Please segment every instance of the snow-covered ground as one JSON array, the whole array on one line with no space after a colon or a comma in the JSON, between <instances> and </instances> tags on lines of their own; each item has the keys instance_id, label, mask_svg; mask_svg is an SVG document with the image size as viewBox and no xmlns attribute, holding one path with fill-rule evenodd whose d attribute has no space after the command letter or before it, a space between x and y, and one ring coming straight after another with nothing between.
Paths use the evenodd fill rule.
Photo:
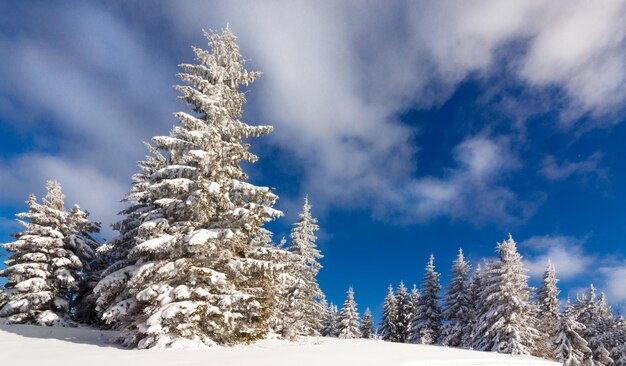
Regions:
<instances>
[{"instance_id":1,"label":"snow-covered ground","mask_svg":"<svg viewBox=\"0 0 626 366\"><path fill-rule=\"evenodd\" d=\"M387 366L450 365L502 365L557 366L558 364L531 357L512 356L442 347L406 344L398 344L372 340L345 340L330 338L307 338L298 343L292 343L275 340L262 341L250 346L231 348L219 348L199 350L149 350L145 351L121 349L108 343L111 333L97 330L82 328L52 328L48 327L0 325L0 357L3 365L30 366L30 365L63 366L79 362L88 366L159 365L185 366L192 365L247 366L275 366L286 365L309 366L354 365L365 366L370 365Z\"/></svg>"}]
</instances>

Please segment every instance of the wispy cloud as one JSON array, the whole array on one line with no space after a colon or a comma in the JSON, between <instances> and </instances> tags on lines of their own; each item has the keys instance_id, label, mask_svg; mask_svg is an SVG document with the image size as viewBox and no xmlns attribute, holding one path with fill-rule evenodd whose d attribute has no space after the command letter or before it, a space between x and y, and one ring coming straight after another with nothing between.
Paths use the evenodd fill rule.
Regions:
<instances>
[{"instance_id":1,"label":"wispy cloud","mask_svg":"<svg viewBox=\"0 0 626 366\"><path fill-rule=\"evenodd\" d=\"M251 2L204 3L200 2L173 3L169 15L180 30L192 35L201 27L215 27L218 18L229 19L253 63L266 72L266 80L261 83L256 107L263 119L276 124L275 142L292 151L302 160L307 178L302 184L302 191L311 193L325 205L368 206L376 213L396 210L415 220L444 216L483 221L505 221L527 217L535 205L528 203L522 208L515 204L516 195L503 180L484 177L478 182L468 178L474 171L463 161L444 177L419 177L419 150L410 138L416 131L398 122L396 116L408 106L435 106L445 101L461 82L474 75L489 75L504 45L523 41L506 59L513 76L537 90L556 87L563 90L560 106L600 115L614 111L619 105L575 88L568 74L552 75L543 71L557 69L565 62L573 74L601 73L601 78L617 82L595 84L604 93L611 93L626 71L626 67L598 68L596 63L578 61L571 55L582 55L581 59L618 59L624 49L615 43L595 42L608 36L619 40L625 27L618 17L626 12L617 2L611 4L611 12L586 11L583 2L572 5L577 10L556 14L559 4L521 1L483 1L468 3L436 2L399 2L362 8L354 3L316 2L276 2L271 5ZM603 23L592 30L590 43L562 42L563 38L579 39L584 28L568 24ZM626 96L614 93L611 97L626 101ZM390 211L378 216L389 217ZM450 152L459 147L449 146Z\"/></svg>"},{"instance_id":2,"label":"wispy cloud","mask_svg":"<svg viewBox=\"0 0 626 366\"><path fill-rule=\"evenodd\" d=\"M533 236L520 243L520 251L525 254L524 263L529 270L529 274L536 279L541 279L549 260L555 265L557 278L574 283L581 283L593 284L601 291L606 293L611 303L621 306L626 306L626 264L623 253L594 253L587 248L591 236L577 237L562 235L546 235L544 236ZM577 295L586 293L587 286L569 288L568 295L573 301Z\"/></svg>"},{"instance_id":3,"label":"wispy cloud","mask_svg":"<svg viewBox=\"0 0 626 366\"><path fill-rule=\"evenodd\" d=\"M391 217L394 213L416 222L443 216L476 222L514 221L530 216L537 202L523 202L507 183L504 175L514 171L516 147L502 144L507 137L485 134L445 148L457 157L441 176L424 176L419 170L419 147L414 145L415 128L399 122L398 116L408 108L441 106L465 79L489 75L502 59L512 77L533 90L557 88L564 116L593 115L592 123L620 109L626 101L624 51L626 9L622 1L609 1L603 8L582 2L541 2L488 0L468 3L445 2L416 2L370 3L365 7L349 2L322 1L230 2L162 2L145 13L143 5L123 3L105 8L77 3L23 8L11 17L23 19L19 36L0 35L0 43L5 65L0 70L0 115L17 124L27 124L30 131L61 131L51 159L69 166L89 167L97 175L108 178L117 188L125 185L144 151L139 141L166 132L172 122L171 113L179 108L172 87L177 62L190 61L191 51L173 61L171 55L180 51L179 42L201 42L200 29L221 28L228 21L240 37L243 54L265 74L249 94L248 116L277 126L271 141L301 160L305 175L297 197L283 197L299 201L304 192L312 193L318 206L365 207L379 217ZM555 161L546 168L550 177L562 177L592 168L591 163L572 165ZM157 47L148 28L158 23L168 31L167 40L178 42ZM108 198L109 206L91 210L102 211L102 220L113 217L120 196ZM127 12L134 14L134 24L125 21ZM511 49L502 57L504 46L520 43ZM5 166L16 166L17 161L5 161ZM67 186L69 196L75 188Z\"/></svg>"},{"instance_id":4,"label":"wispy cloud","mask_svg":"<svg viewBox=\"0 0 626 366\"><path fill-rule=\"evenodd\" d=\"M520 73L530 84L541 86L557 86L562 88L569 97L571 102L563 112L564 122L569 123L581 114L590 113L596 116L604 116L622 108L626 97L626 90L623 86L626 82L626 25L623 20L626 13L626 3L618 0L606 1L601 7L585 1L561 2L545 2L538 16L538 27L530 44L530 49L523 61Z\"/></svg>"},{"instance_id":5,"label":"wispy cloud","mask_svg":"<svg viewBox=\"0 0 626 366\"><path fill-rule=\"evenodd\" d=\"M0 200L6 202L25 201L30 193L34 193L39 197L45 196L45 184L47 180L52 179L58 180L62 185L66 197L66 208L69 209L72 205L77 204L91 213L91 220L103 221L103 235L110 239L111 231L107 224L116 221L116 214L123 207L119 201L124 196L128 189L127 185L105 175L95 167L67 159L35 154L27 154L8 161L0 161Z\"/></svg>"},{"instance_id":6,"label":"wispy cloud","mask_svg":"<svg viewBox=\"0 0 626 366\"><path fill-rule=\"evenodd\" d=\"M509 149L509 144L506 138L492 139L482 136L476 136L467 139L454 148L454 154L457 166L450 169L443 178L426 177L415 180L411 182L412 191L406 196L414 198L409 203L410 207L414 207L414 211L408 211L415 218L422 220L438 216L447 216L457 219L461 219L476 223L492 220L499 220L503 224L512 222L521 217L526 217L533 204L520 198L502 183L504 177L509 173L519 167L521 163Z\"/></svg>"},{"instance_id":7,"label":"wispy cloud","mask_svg":"<svg viewBox=\"0 0 626 366\"><path fill-rule=\"evenodd\" d=\"M556 157L552 155L547 156L542 163L541 172L543 176L549 180L562 180L574 175L578 175L583 176L588 175L592 175L600 179L605 179L607 176L607 172L606 168L602 168L600 164L604 154L596 152L586 158L578 161L566 161L558 162Z\"/></svg>"},{"instance_id":8,"label":"wispy cloud","mask_svg":"<svg viewBox=\"0 0 626 366\"><path fill-rule=\"evenodd\" d=\"M606 279L605 286L607 294L612 301L621 302L626 306L626 262L624 262L616 265L602 266L599 271L604 275Z\"/></svg>"},{"instance_id":9,"label":"wispy cloud","mask_svg":"<svg viewBox=\"0 0 626 366\"><path fill-rule=\"evenodd\" d=\"M553 236L533 236L519 244L521 249L527 252L532 252L525 257L524 264L529 270L530 275L537 278L541 278L549 262L553 263L556 269L558 277L565 280L572 279L584 273L588 273L591 265L595 263L597 259L595 255L587 253L584 249L583 245L588 238L579 238L568 236L557 235Z\"/></svg>"}]
</instances>

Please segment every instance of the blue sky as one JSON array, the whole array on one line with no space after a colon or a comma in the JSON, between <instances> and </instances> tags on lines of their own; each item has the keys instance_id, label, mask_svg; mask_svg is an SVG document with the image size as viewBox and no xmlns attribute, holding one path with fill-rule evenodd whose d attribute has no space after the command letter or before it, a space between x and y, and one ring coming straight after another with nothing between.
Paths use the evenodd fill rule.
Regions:
<instances>
[{"instance_id":1,"label":"blue sky","mask_svg":"<svg viewBox=\"0 0 626 366\"><path fill-rule=\"evenodd\" d=\"M600 5L582 1L486 1L456 2L272 2L61 2L25 1L0 3L0 242L11 241L9 234L17 230L13 215L24 210L28 193L43 194L45 180L53 178L62 182L69 204L78 203L106 226L114 221L137 161L146 155L141 141L168 132L175 120L171 113L187 108L175 98L177 64L192 61L191 45L205 46L201 29L220 29L230 22L250 67L265 73L247 92L246 121L275 125L274 134L251 143L261 162L247 168L254 183L275 187L285 218L270 225L278 239L287 233L307 193L322 227L319 244L325 256L318 280L331 301L342 303L347 286L353 285L361 311L368 305L378 315L388 283L419 284L429 253L434 253L444 281L459 246L474 264L495 254L495 244L511 233L518 242L535 285L549 258L555 263L565 298L592 282L605 291L616 308L625 310L626 300L626 145L626 3L608 0ZM109 239L114 233L106 228L102 236Z\"/></svg>"}]
</instances>

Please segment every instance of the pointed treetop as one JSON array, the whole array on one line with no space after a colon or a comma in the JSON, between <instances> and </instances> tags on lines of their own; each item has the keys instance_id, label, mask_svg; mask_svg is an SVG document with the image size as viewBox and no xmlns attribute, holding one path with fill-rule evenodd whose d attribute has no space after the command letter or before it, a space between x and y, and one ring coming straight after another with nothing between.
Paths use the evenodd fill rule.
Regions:
<instances>
[{"instance_id":1,"label":"pointed treetop","mask_svg":"<svg viewBox=\"0 0 626 366\"><path fill-rule=\"evenodd\" d=\"M308 194L306 194L304 200L303 209L301 213L300 212L300 217L309 216L310 216L311 209L312 207L310 203L309 204Z\"/></svg>"},{"instance_id":2,"label":"pointed treetop","mask_svg":"<svg viewBox=\"0 0 626 366\"><path fill-rule=\"evenodd\" d=\"M588 290L588 301L590 302L594 302L596 299L596 289L594 285L592 284L590 284Z\"/></svg>"},{"instance_id":3,"label":"pointed treetop","mask_svg":"<svg viewBox=\"0 0 626 366\"><path fill-rule=\"evenodd\" d=\"M431 253L429 259L427 266L427 268L432 267L432 268L436 267L434 265L434 254Z\"/></svg>"},{"instance_id":4,"label":"pointed treetop","mask_svg":"<svg viewBox=\"0 0 626 366\"><path fill-rule=\"evenodd\" d=\"M502 242L503 243L498 243L497 246L498 255L503 262L507 262L511 260L515 260L522 258L517 251L516 243L513 238L509 232L509 238Z\"/></svg>"},{"instance_id":5,"label":"pointed treetop","mask_svg":"<svg viewBox=\"0 0 626 366\"><path fill-rule=\"evenodd\" d=\"M398 291L401 291L406 292L407 289L402 280L401 281L398 287Z\"/></svg>"},{"instance_id":6,"label":"pointed treetop","mask_svg":"<svg viewBox=\"0 0 626 366\"><path fill-rule=\"evenodd\" d=\"M551 277L556 277L556 270L554 265L549 259L547 264L544 277L548 276ZM559 280L557 279L556 281L558 282Z\"/></svg>"},{"instance_id":7,"label":"pointed treetop","mask_svg":"<svg viewBox=\"0 0 626 366\"><path fill-rule=\"evenodd\" d=\"M45 205L54 209L62 211L64 210L64 204L65 196L62 192L61 185L58 181L53 180L49 180L46 185L47 191L46 197L43 200Z\"/></svg>"}]
</instances>

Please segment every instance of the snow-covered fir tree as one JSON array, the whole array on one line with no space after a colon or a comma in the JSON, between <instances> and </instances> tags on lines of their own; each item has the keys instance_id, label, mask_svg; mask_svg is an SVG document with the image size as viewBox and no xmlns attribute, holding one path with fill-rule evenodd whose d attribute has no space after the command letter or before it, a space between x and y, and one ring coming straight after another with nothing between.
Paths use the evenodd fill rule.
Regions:
<instances>
[{"instance_id":1,"label":"snow-covered fir tree","mask_svg":"<svg viewBox=\"0 0 626 366\"><path fill-rule=\"evenodd\" d=\"M537 312L536 317L541 319L537 324L537 328L539 332L539 337L536 344L536 355L544 357L551 357L552 353L552 348L560 322L559 317L559 311L558 296L560 292L557 286L558 281L555 268L553 264L549 262L543 276L542 284L536 293L537 307Z\"/></svg>"},{"instance_id":2,"label":"snow-covered fir tree","mask_svg":"<svg viewBox=\"0 0 626 366\"><path fill-rule=\"evenodd\" d=\"M559 315L558 296L560 292L557 286L558 280L556 277L556 272L555 267L550 261L544 273L541 287L537 291L537 300L541 313L544 318L550 318L557 321Z\"/></svg>"},{"instance_id":3,"label":"snow-covered fir tree","mask_svg":"<svg viewBox=\"0 0 626 366\"><path fill-rule=\"evenodd\" d=\"M322 332L321 331L322 336L329 337L337 337L339 334L339 318L338 309L336 305L331 302L326 309L326 313L324 318Z\"/></svg>"},{"instance_id":4,"label":"snow-covered fir tree","mask_svg":"<svg viewBox=\"0 0 626 366\"><path fill-rule=\"evenodd\" d=\"M446 293L445 300L445 304L442 309L442 315L445 323L442 329L442 337L441 344L456 347L463 346L465 334L471 333L471 307L472 305L469 293L469 265L465 260L461 248L453 264L451 280Z\"/></svg>"},{"instance_id":5,"label":"snow-covered fir tree","mask_svg":"<svg viewBox=\"0 0 626 366\"><path fill-rule=\"evenodd\" d=\"M421 294L419 298L415 316L412 320L409 342L413 343L432 344L439 342L442 319L441 310L439 303L439 291L441 290L440 279L440 274L435 271L434 259L434 255L431 254L426 268L422 286Z\"/></svg>"},{"instance_id":6,"label":"snow-covered fir tree","mask_svg":"<svg viewBox=\"0 0 626 366\"><path fill-rule=\"evenodd\" d=\"M321 266L318 261L322 256L316 245L317 238L314 233L319 230L316 218L312 217L311 210L307 195L304 202L303 208L299 215L299 219L291 233L291 245L287 248L291 254L288 268L292 276L292 280L284 294L287 299L286 303L287 307L284 312L286 326L283 330L284 335L290 334L291 336L302 335L318 335L322 327L321 322L325 309L320 302L324 297L316 278Z\"/></svg>"},{"instance_id":7,"label":"snow-covered fir tree","mask_svg":"<svg viewBox=\"0 0 626 366\"><path fill-rule=\"evenodd\" d=\"M590 348L595 349L597 354L596 358L604 358L600 356L603 352L602 348L605 348L609 353L609 357L613 358L613 352L615 348L619 347L622 343L626 341L621 334L621 328L625 326L621 317L616 316L607 301L605 294L601 293L598 300L599 316L595 326L595 335L589 340Z\"/></svg>"},{"instance_id":8,"label":"snow-covered fir tree","mask_svg":"<svg viewBox=\"0 0 626 366\"><path fill-rule=\"evenodd\" d=\"M347 296L344 302L339 315L339 332L338 337L347 339L352 338L360 338L360 331L359 316L356 303L354 299L354 292L351 286L347 292Z\"/></svg>"},{"instance_id":9,"label":"snow-covered fir tree","mask_svg":"<svg viewBox=\"0 0 626 366\"><path fill-rule=\"evenodd\" d=\"M472 348L476 340L477 321L482 313L482 309L480 295L482 288L481 269L481 265L478 264L470 281L468 289L468 299L470 306L470 320L468 326L468 331L463 336L462 346L466 348Z\"/></svg>"},{"instance_id":10,"label":"snow-covered fir tree","mask_svg":"<svg viewBox=\"0 0 626 366\"><path fill-rule=\"evenodd\" d=\"M156 147L144 142L149 153L144 160L137 163L140 171L132 176L133 184L130 191L122 201L130 205L119 213L123 218L110 226L120 234L97 249L98 257L105 265L101 272L96 274L98 281L106 277L107 281L101 284L97 293L94 291L96 313L101 327L107 327L115 326L116 318L123 315L133 301L127 283L139 265L135 265L136 260L128 256L130 252L136 245L141 243L140 228L144 233L148 227L144 223L148 214L154 210L154 198L150 191L151 183L151 177L166 166L167 160Z\"/></svg>"},{"instance_id":11,"label":"snow-covered fir tree","mask_svg":"<svg viewBox=\"0 0 626 366\"><path fill-rule=\"evenodd\" d=\"M27 203L29 208L28 212L17 214L19 223L24 226L25 230L12 235L17 241L4 244L3 248L10 252L9 258L5 263L8 267L0 272L0 276L7 277L6 289L3 293L4 298L0 310L0 317L6 317L10 323L26 323L44 325L66 325L75 306L74 301L86 272L89 271L89 262L93 260L98 243L91 237L92 233L99 231L100 223L91 223L88 219L88 213L75 206L68 213L64 207L64 197L59 182L49 181L47 185L47 192L42 204L38 203L34 195L30 195Z\"/></svg>"},{"instance_id":12,"label":"snow-covered fir tree","mask_svg":"<svg viewBox=\"0 0 626 366\"><path fill-rule=\"evenodd\" d=\"M261 74L246 70L232 31L228 27L221 33L205 33L210 45L210 51L194 48L197 64L183 64L179 76L186 85L177 86L183 100L192 107L194 114L182 112L174 114L181 122L166 136L153 137L157 151L153 153L154 164L147 169L141 166L142 174L148 174L136 180L127 201L131 203L128 223L122 233L128 236L112 243L111 252L127 253L126 258L95 287L99 308L105 321L120 330L118 340L126 345L144 348L170 346L176 343L213 344L231 344L259 339L267 333L279 282L277 274L283 267L284 253L271 242L271 234L261 225L280 216L281 212L271 208L278 197L268 188L249 184L240 161L251 163L258 159L242 140L267 134L272 130L271 126L251 126L239 120L245 100L243 89ZM113 255L114 259L121 259L122 255Z\"/></svg>"},{"instance_id":13,"label":"snow-covered fir tree","mask_svg":"<svg viewBox=\"0 0 626 366\"><path fill-rule=\"evenodd\" d=\"M122 219L111 225L112 229L118 231L119 235L98 248L98 252L101 257L108 262L108 266L103 274L105 276L124 267L128 264L130 251L138 244L141 237L139 234L139 229L143 222L143 218L146 212L153 209L153 198L150 192L152 175L164 168L167 164L167 159L159 150L149 143L143 142L149 153L143 161L138 162L138 167L140 171L136 173L131 177L133 184L129 193L123 198L122 202L129 203L128 207L117 214L123 216ZM141 229L145 230L145 226Z\"/></svg>"},{"instance_id":14,"label":"snow-covered fir tree","mask_svg":"<svg viewBox=\"0 0 626 366\"><path fill-rule=\"evenodd\" d=\"M412 312L411 321L415 316L420 296L420 293L415 284L413 284L412 289L410 295L410 299L412 307ZM410 330L410 326L409 324L409 328Z\"/></svg>"},{"instance_id":15,"label":"snow-covered fir tree","mask_svg":"<svg viewBox=\"0 0 626 366\"><path fill-rule=\"evenodd\" d=\"M596 366L607 366L613 364L613 360L610 356L610 353L605 346L603 340L593 337L588 344L591 351L590 360L589 364Z\"/></svg>"},{"instance_id":16,"label":"snow-covered fir tree","mask_svg":"<svg viewBox=\"0 0 626 366\"><path fill-rule=\"evenodd\" d=\"M529 301L531 294L521 256L517 251L516 243L510 234L508 239L497 246L499 260L490 262L481 278L483 283L483 289L480 297L482 304L482 314L478 319L476 335L476 348L480 350L514 354L533 354L538 336L533 307Z\"/></svg>"},{"instance_id":17,"label":"snow-covered fir tree","mask_svg":"<svg viewBox=\"0 0 626 366\"><path fill-rule=\"evenodd\" d=\"M366 339L373 338L374 336L373 320L371 312L369 308L366 308L361 323L361 337Z\"/></svg>"},{"instance_id":18,"label":"snow-covered fir tree","mask_svg":"<svg viewBox=\"0 0 626 366\"><path fill-rule=\"evenodd\" d=\"M616 366L626 366L626 320L622 317L616 317L615 322L615 329L611 333L611 337L615 343L611 351L610 357L612 358Z\"/></svg>"},{"instance_id":19,"label":"snow-covered fir tree","mask_svg":"<svg viewBox=\"0 0 626 366\"><path fill-rule=\"evenodd\" d=\"M410 295L407 290L403 282L401 282L395 294L397 307L396 336L395 341L404 343L407 342L410 334L410 327L411 321L414 315L414 307L411 301Z\"/></svg>"},{"instance_id":20,"label":"snow-covered fir tree","mask_svg":"<svg viewBox=\"0 0 626 366\"><path fill-rule=\"evenodd\" d=\"M577 366L582 365L585 355L591 352L587 345L587 341L582 337L582 333L585 327L576 320L576 315L572 306L568 305L565 310L564 314L560 317L559 326L554 341L554 348L553 355L556 360L563 363L566 366Z\"/></svg>"},{"instance_id":21,"label":"snow-covered fir tree","mask_svg":"<svg viewBox=\"0 0 626 366\"><path fill-rule=\"evenodd\" d=\"M387 341L398 342L398 330L397 326L398 318L398 310L396 298L393 288L390 283L384 302L382 315L379 327L379 337L383 340Z\"/></svg>"},{"instance_id":22,"label":"snow-covered fir tree","mask_svg":"<svg viewBox=\"0 0 626 366\"><path fill-rule=\"evenodd\" d=\"M587 294L578 298L574 307L577 314L577 320L585 326L583 335L586 340L591 351L586 357L586 364L601 366L610 364L614 361L610 358L612 338L606 336L611 334L612 323L614 319L612 312L609 307L603 294L601 296L601 302L597 297L597 290L592 283L588 289Z\"/></svg>"},{"instance_id":23,"label":"snow-covered fir tree","mask_svg":"<svg viewBox=\"0 0 626 366\"><path fill-rule=\"evenodd\" d=\"M588 288L586 293L581 295L577 297L576 301L573 307L577 315L577 320L588 328L594 325L595 321L599 316L599 309L597 305L597 291L594 285L590 284ZM591 334L593 331L593 329L586 329L584 333Z\"/></svg>"}]
</instances>

